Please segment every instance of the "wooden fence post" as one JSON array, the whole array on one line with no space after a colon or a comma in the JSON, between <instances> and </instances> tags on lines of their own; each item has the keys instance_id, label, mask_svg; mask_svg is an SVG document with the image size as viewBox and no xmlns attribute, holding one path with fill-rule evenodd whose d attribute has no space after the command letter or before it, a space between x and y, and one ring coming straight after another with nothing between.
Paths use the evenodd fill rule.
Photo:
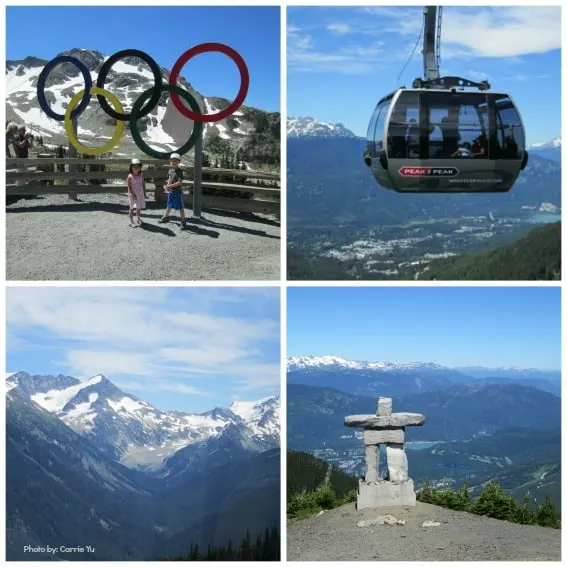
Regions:
<instances>
[{"instance_id":1,"label":"wooden fence post","mask_svg":"<svg viewBox=\"0 0 567 567\"><path fill-rule=\"evenodd\" d=\"M154 179L154 197L155 203L161 206L165 206L166 200L166 195L163 187L166 182L166 178L165 174L160 173L160 164L156 161L155 167L156 173Z\"/></svg>"}]
</instances>

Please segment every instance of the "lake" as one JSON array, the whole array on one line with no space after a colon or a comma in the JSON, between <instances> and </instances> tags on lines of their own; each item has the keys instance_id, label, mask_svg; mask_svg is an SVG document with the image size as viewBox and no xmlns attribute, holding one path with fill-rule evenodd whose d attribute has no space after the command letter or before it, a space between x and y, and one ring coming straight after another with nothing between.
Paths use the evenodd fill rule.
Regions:
<instances>
[{"instance_id":1,"label":"lake","mask_svg":"<svg viewBox=\"0 0 567 567\"><path fill-rule=\"evenodd\" d=\"M559 222L561 221L561 215L559 214L547 212L538 212L533 215L527 219L527 222L534 224L545 224Z\"/></svg>"},{"instance_id":2,"label":"lake","mask_svg":"<svg viewBox=\"0 0 567 567\"><path fill-rule=\"evenodd\" d=\"M406 443L406 449L411 450L419 450L428 449L440 442L433 441L435 442L410 442Z\"/></svg>"}]
</instances>

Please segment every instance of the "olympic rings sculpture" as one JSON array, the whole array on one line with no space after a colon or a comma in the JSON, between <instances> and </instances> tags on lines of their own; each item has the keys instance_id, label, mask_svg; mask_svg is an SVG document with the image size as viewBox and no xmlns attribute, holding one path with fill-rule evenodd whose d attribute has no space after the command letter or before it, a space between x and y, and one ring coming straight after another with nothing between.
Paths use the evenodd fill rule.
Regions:
<instances>
[{"instance_id":1,"label":"olympic rings sculpture","mask_svg":"<svg viewBox=\"0 0 567 567\"><path fill-rule=\"evenodd\" d=\"M72 145L86 155L100 155L111 150L117 144L124 132L125 122L129 122L132 136L137 146L145 153L157 159L168 159L171 152L160 152L152 148L143 140L137 125L138 120L153 111L159 102L162 92L169 92L172 103L182 115L194 121L192 134L186 143L174 152L185 154L193 147L203 131L203 123L217 122L226 118L238 110L247 96L249 85L249 73L245 62L238 52L224 44L211 42L197 45L184 52L175 63L171 72L168 84L163 84L160 67L151 56L140 50L128 49L117 52L103 63L94 87L90 72L84 63L75 57L64 55L56 57L46 64L39 76L37 84L37 92L38 102L42 110L52 119L64 122L65 131ZM176 84L183 66L193 57L206 52L220 52L232 59L237 66L240 74L241 83L235 100L224 109L214 114L202 114L198 103L190 93ZM127 57L137 57L148 64L154 77L155 85L143 92L135 102L130 113L126 114L120 102L115 95L104 88L109 71L116 62ZM91 99L95 94L100 106L108 116L116 120L115 132L110 140L99 148L88 147L80 143L75 134L72 121L83 113ZM76 66L84 78L85 88L74 95L67 107L64 115L57 113L51 109L46 98L45 88L47 79L52 70L60 63L70 63ZM189 109L182 103L181 98L188 104Z\"/></svg>"}]
</instances>

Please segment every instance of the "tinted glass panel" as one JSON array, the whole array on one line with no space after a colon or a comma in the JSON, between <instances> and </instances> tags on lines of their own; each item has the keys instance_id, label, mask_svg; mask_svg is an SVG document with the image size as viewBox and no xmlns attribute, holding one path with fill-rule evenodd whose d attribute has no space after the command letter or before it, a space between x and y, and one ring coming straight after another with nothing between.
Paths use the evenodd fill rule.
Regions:
<instances>
[{"instance_id":1,"label":"tinted glass panel","mask_svg":"<svg viewBox=\"0 0 567 567\"><path fill-rule=\"evenodd\" d=\"M374 140L374 134L378 117L380 113L380 107L381 106L377 105L374 111L369 124L367 132L367 139L369 142Z\"/></svg>"},{"instance_id":2,"label":"tinted glass panel","mask_svg":"<svg viewBox=\"0 0 567 567\"><path fill-rule=\"evenodd\" d=\"M419 159L420 153L420 116L419 93L408 91L400 94L396 102L389 121L388 130L388 153L389 157L398 159L403 158Z\"/></svg>"},{"instance_id":3,"label":"tinted glass panel","mask_svg":"<svg viewBox=\"0 0 567 567\"><path fill-rule=\"evenodd\" d=\"M488 158L489 128L487 97L485 93L446 93L432 92L426 94L429 111L429 158Z\"/></svg>"},{"instance_id":4,"label":"tinted glass panel","mask_svg":"<svg viewBox=\"0 0 567 567\"><path fill-rule=\"evenodd\" d=\"M392 98L380 104L380 113L376 122L376 128L375 126L374 136L376 151L378 152L382 150L384 146L383 142L384 130L386 119L391 102Z\"/></svg>"},{"instance_id":5,"label":"tinted glass panel","mask_svg":"<svg viewBox=\"0 0 567 567\"><path fill-rule=\"evenodd\" d=\"M505 159L516 159L520 160L525 147L525 137L519 114L509 97L503 96L498 96L494 98L494 102L496 117L496 138L501 148L501 157Z\"/></svg>"}]
</instances>

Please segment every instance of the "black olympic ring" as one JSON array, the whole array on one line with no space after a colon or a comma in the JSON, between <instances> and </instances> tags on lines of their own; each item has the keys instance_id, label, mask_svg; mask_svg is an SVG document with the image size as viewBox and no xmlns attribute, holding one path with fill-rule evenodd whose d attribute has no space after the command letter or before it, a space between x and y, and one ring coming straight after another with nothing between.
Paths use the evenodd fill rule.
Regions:
<instances>
[{"instance_id":1,"label":"black olympic ring","mask_svg":"<svg viewBox=\"0 0 567 567\"><path fill-rule=\"evenodd\" d=\"M161 95L162 76L160 68L153 58L144 52L136 49L128 49L117 52L105 61L100 70L98 76L96 86L100 88L104 88L107 76L112 66L121 59L128 57L137 57L148 64L153 74L155 83L155 88L147 104L139 112L138 117L142 117L147 115L158 105ZM120 113L111 108L111 107L103 95L97 95L98 100L101 107L108 115L116 120L129 121L131 114Z\"/></svg>"}]
</instances>

